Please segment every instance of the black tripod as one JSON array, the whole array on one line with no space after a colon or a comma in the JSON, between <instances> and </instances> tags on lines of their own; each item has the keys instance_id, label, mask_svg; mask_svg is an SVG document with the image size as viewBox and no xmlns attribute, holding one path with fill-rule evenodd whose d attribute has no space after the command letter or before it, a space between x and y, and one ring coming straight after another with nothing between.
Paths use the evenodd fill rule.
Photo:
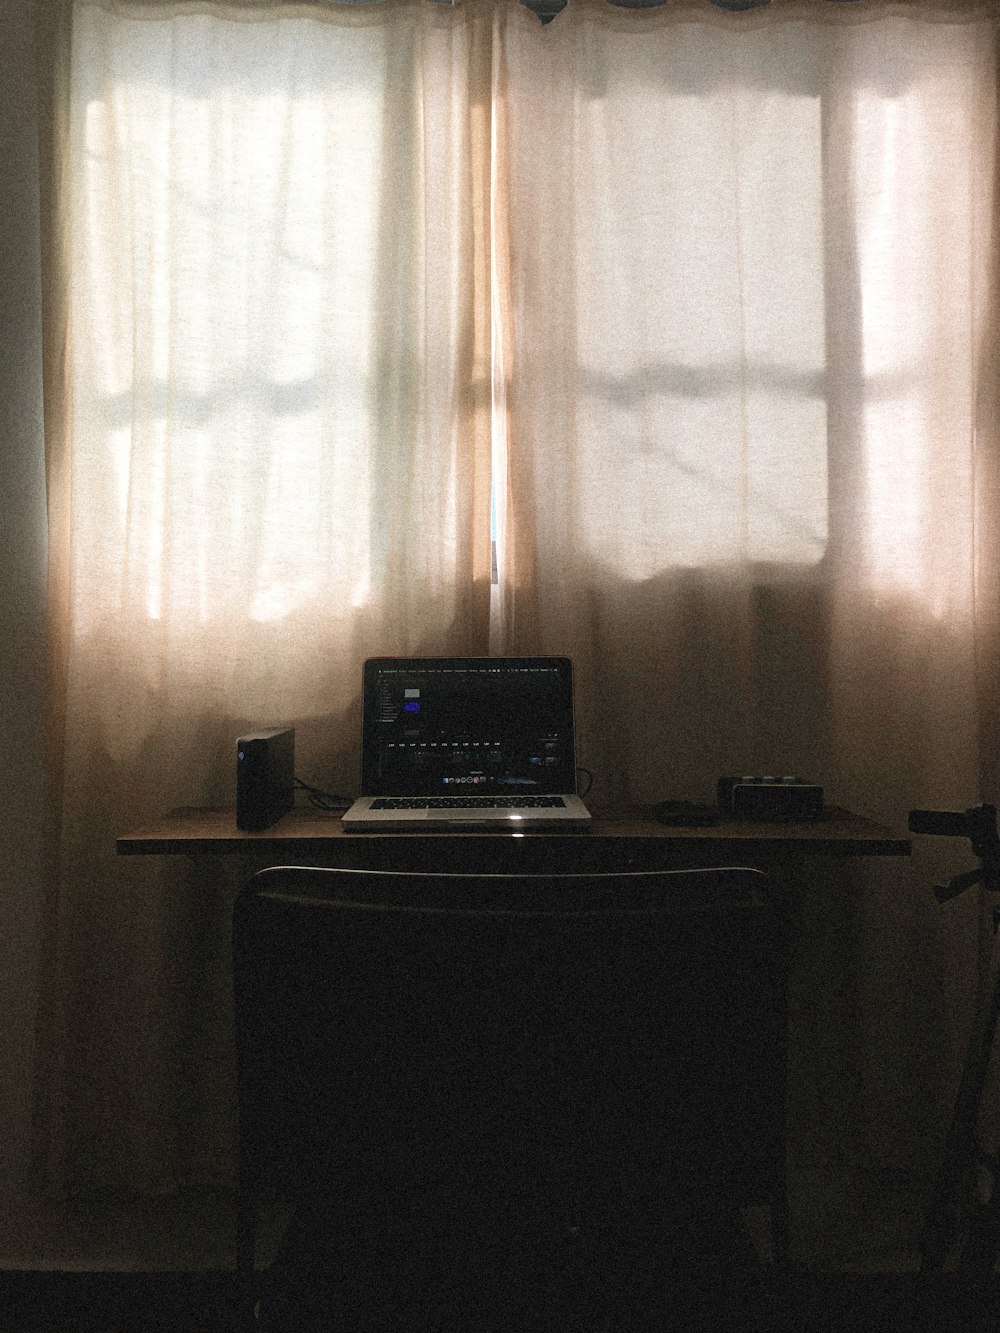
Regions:
<instances>
[{"instance_id":1,"label":"black tripod","mask_svg":"<svg viewBox=\"0 0 1000 1333\"><path fill-rule=\"evenodd\" d=\"M977 1136L978 1119L1000 1013L1000 968L994 955L992 996L974 1022L943 1159L921 1235L921 1275L942 1273L954 1251L958 1269L975 1283L987 1283L1000 1252L1000 1175L996 1159L983 1152ZM914 833L968 837L981 867L955 876L947 885L935 887L937 901L945 903L978 884L1000 897L1000 848L996 806L984 805L963 813L914 810L909 815L909 830ZM1000 904L993 902L993 937L1000 926ZM984 1192L981 1182L988 1175L991 1187Z\"/></svg>"}]
</instances>

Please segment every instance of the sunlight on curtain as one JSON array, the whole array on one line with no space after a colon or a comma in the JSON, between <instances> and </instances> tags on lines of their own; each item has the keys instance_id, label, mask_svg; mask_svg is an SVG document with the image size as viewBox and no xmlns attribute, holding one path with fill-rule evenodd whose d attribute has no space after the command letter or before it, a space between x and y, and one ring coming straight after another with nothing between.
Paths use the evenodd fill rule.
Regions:
<instances>
[{"instance_id":1,"label":"sunlight on curtain","mask_svg":"<svg viewBox=\"0 0 1000 1333\"><path fill-rule=\"evenodd\" d=\"M581 759L595 774L593 801L626 805L671 797L710 801L721 773L802 773L823 784L828 799L904 827L908 807L968 808L981 798L973 493L998 445L979 386L994 355L990 319L996 72L992 18L952 24L867 12L825 23L757 11L754 23L660 9L627 12L580 0L541 28L516 3L498 9L496 101L505 132L498 166L511 241L500 269L507 404L496 645L510 651L567 651L577 662ZM810 877L800 916L793 1000L792 1158L927 1162L938 1149L975 981L977 905L967 902L943 919L928 893L935 851L918 845L912 868L882 865ZM994 482L978 502L997 504Z\"/></svg>"},{"instance_id":2,"label":"sunlight on curtain","mask_svg":"<svg viewBox=\"0 0 1000 1333\"><path fill-rule=\"evenodd\" d=\"M973 495L971 470L976 344L975 237L984 224L976 215L975 167L982 130L975 93L981 77L974 47L970 42L966 62L951 65L949 77L930 61L910 85L882 91L859 89L854 112L854 139L858 148L854 187L865 207L858 212L857 241L865 397L864 442L868 489L869 581L880 589L913 594L934 617L944 616L971 587L967 560L956 561L949 534L971 532Z\"/></svg>"},{"instance_id":3,"label":"sunlight on curtain","mask_svg":"<svg viewBox=\"0 0 1000 1333\"><path fill-rule=\"evenodd\" d=\"M513 375L520 386L514 415L525 441L512 464L513 505L571 475L568 505L545 521L560 544L624 579L645 580L664 570L757 561L812 565L824 555L827 533L821 102L808 50L798 52L806 72L784 79L791 37L782 29L724 33L685 24L662 29L592 8L565 13L540 36L516 10L508 16L509 83L499 94L510 98L512 206L511 298L516 322ZM560 219L537 238L528 221L534 214ZM543 122L549 129L540 144L532 127ZM551 349L545 362L535 352L536 342ZM514 558L511 579L523 576Z\"/></svg>"},{"instance_id":4,"label":"sunlight on curtain","mask_svg":"<svg viewBox=\"0 0 1000 1333\"><path fill-rule=\"evenodd\" d=\"M157 1189L200 1163L211 1175L231 1166L231 1041L227 1024L226 891L189 866L115 865L114 835L178 804L233 804L236 736L267 725L295 725L297 775L335 792L357 787L361 661L374 653L485 651L490 591L489 255L481 224L489 209L489 13L432 5L276 9L80 3L74 9L68 207L72 271L70 363L71 560L61 867L48 1077L57 1135L48 1152L54 1178Z\"/></svg>"},{"instance_id":5,"label":"sunlight on curtain","mask_svg":"<svg viewBox=\"0 0 1000 1333\"><path fill-rule=\"evenodd\" d=\"M854 24L678 22L670 9L634 12L581 2L542 29L516 4L502 10L497 98L503 107L511 241L502 279L511 313L503 355L510 384L499 593L502 643L573 650L594 680L609 670L621 679L615 703L590 698L588 726L604 772L616 757L625 795L655 797L668 780L661 756L671 750L679 787L709 787L713 773L747 770L748 756L778 748L782 771L829 768L830 752L814 748L800 727L761 730L761 705L779 684L738 665L759 660L758 588L811 588L814 605L846 592L855 620L885 598L904 597L892 623L912 625L910 612L941 621L971 651L972 454L979 333L989 290L978 269L989 234L991 24L917 24L893 18ZM625 680L633 670L665 699L652 723ZM706 682L689 651L694 614L698 653L715 657L723 683Z\"/></svg>"},{"instance_id":6,"label":"sunlight on curtain","mask_svg":"<svg viewBox=\"0 0 1000 1333\"><path fill-rule=\"evenodd\" d=\"M84 5L76 28L76 98L80 108L75 311L76 530L87 557L77 569L77 631L82 636L130 613L168 620L175 635L204 642L205 627L276 621L306 613L343 630L356 612L388 613L394 642L423 633L436 619L442 633L487 571L474 505L485 493L476 443L475 347L467 175L469 54L458 37L410 14L391 49L382 25L338 26L301 18L260 25L191 14L178 22L147 13L129 19ZM438 76L441 90L423 106L402 89ZM98 465L110 450L114 467Z\"/></svg>"},{"instance_id":7,"label":"sunlight on curtain","mask_svg":"<svg viewBox=\"0 0 1000 1333\"><path fill-rule=\"evenodd\" d=\"M171 70L156 71L137 23L115 45L111 88L95 89L86 109L82 211L88 220L75 268L93 298L88 317L105 336L79 340L80 359L94 353L96 364L79 366L83 433L113 436L117 506L107 540L127 543L145 571L145 611L156 620L181 595L204 625L244 596L250 621L277 619L328 591L356 609L369 597L371 510L366 464L370 449L372 382L378 371L370 317L378 274L372 240L379 208L383 145L375 94L384 77L382 51L371 41L354 54L349 79L324 91L259 92L249 69L218 101L196 87L207 77L200 58L207 39L204 20L186 27ZM97 584L81 597L81 625L116 607L121 591L102 569ZM137 437L141 424L119 425L124 407L138 395L151 405L148 443ZM346 570L354 586L326 585L323 553L336 564L352 544L358 555ZM89 491L101 475L81 475L81 511L108 518L104 495ZM163 568L163 544L171 527L175 538L169 571ZM338 421L331 421L323 399L336 400ZM152 478L146 503L136 500ZM249 521L260 497L261 514Z\"/></svg>"}]
</instances>

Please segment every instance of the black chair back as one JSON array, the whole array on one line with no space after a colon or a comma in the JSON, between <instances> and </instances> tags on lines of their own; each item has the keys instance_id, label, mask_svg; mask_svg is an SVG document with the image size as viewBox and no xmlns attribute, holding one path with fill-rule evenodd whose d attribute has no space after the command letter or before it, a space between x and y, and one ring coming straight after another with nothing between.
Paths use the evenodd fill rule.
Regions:
<instances>
[{"instance_id":1,"label":"black chair back","mask_svg":"<svg viewBox=\"0 0 1000 1333\"><path fill-rule=\"evenodd\" d=\"M240 1267L250 1273L257 1200L269 1167L299 1209L285 1252L286 1268L361 1328L399 1328L402 1309L418 1328L443 1327L544 1327L545 1301L556 1301L551 1318L594 1326L596 1293L626 1295L633 1321L701 1263L709 1265L696 1283L716 1281L720 1252L751 1262L731 1197L731 1182L750 1146L759 1144L783 1054L780 970L767 964L778 943L760 872L743 869L580 876L427 875L295 868L266 869L251 880L235 905L234 934L241 1146Z\"/></svg>"}]
</instances>

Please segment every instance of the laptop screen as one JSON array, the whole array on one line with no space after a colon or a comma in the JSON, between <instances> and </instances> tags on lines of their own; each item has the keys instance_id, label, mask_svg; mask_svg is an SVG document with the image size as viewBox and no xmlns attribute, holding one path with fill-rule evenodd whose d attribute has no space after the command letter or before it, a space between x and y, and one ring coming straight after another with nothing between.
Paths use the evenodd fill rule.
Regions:
<instances>
[{"instance_id":1,"label":"laptop screen","mask_svg":"<svg viewBox=\"0 0 1000 1333\"><path fill-rule=\"evenodd\" d=\"M572 664L567 657L536 658L473 658L369 659L364 665L362 763L362 790L365 795L407 796L412 795L567 794L575 792Z\"/></svg>"}]
</instances>

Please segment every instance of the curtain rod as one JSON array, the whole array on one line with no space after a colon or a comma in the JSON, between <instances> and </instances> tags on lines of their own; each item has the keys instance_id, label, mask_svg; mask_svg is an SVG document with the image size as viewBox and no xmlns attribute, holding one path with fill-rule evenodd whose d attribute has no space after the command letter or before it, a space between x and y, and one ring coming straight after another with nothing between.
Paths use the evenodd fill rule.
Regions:
<instances>
[{"instance_id":1,"label":"curtain rod","mask_svg":"<svg viewBox=\"0 0 1000 1333\"><path fill-rule=\"evenodd\" d=\"M809 12L850 13L858 17L869 17L910 15L931 20L958 21L1000 14L1000 0L602 0L610 7L631 11L673 9L692 15L699 10L734 14L771 11L776 14L783 10L793 11L798 16ZM382 5L387 0L217 0L218 10L317 9L360 8ZM189 6L208 13L215 7L212 0L88 0L99 6L137 10L184 9ZM519 0L523 5L544 21L553 18L575 0ZM426 0L430 3L450 6L463 4L463 0ZM589 8L593 0L585 0Z\"/></svg>"}]
</instances>

